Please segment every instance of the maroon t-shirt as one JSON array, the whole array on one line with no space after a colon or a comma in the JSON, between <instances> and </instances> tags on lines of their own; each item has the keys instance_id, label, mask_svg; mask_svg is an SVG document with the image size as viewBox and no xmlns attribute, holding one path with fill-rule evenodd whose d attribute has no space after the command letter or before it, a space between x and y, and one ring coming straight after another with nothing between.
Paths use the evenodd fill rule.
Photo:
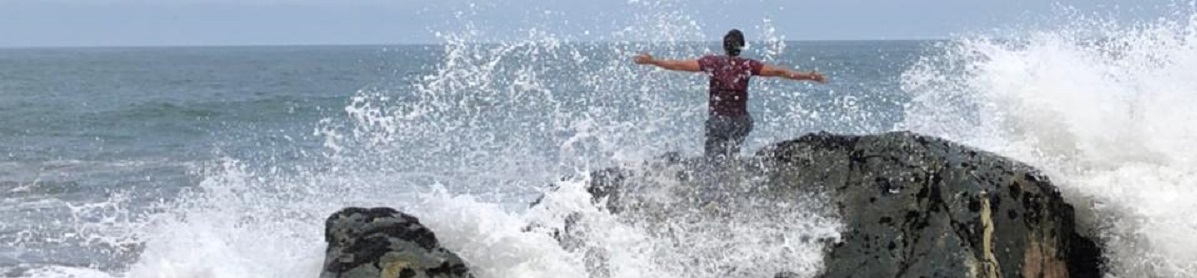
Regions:
<instances>
[{"instance_id":1,"label":"maroon t-shirt","mask_svg":"<svg viewBox=\"0 0 1197 278\"><path fill-rule=\"evenodd\" d=\"M738 57L707 55L698 60L701 70L710 76L709 87L709 110L710 115L734 117L747 115L747 99L750 76L759 75L764 65L760 61Z\"/></svg>"}]
</instances>

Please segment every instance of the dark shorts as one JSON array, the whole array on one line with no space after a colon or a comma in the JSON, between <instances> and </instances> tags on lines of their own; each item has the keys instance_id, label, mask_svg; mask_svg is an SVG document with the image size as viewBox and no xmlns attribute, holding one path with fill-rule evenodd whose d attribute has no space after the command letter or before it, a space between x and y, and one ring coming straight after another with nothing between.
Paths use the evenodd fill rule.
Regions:
<instances>
[{"instance_id":1,"label":"dark shorts","mask_svg":"<svg viewBox=\"0 0 1197 278\"><path fill-rule=\"evenodd\" d=\"M752 130L754 122L751 116L747 115L736 117L728 117L711 115L706 122L706 139L704 151L707 157L733 157L739 153L740 149L746 138Z\"/></svg>"}]
</instances>

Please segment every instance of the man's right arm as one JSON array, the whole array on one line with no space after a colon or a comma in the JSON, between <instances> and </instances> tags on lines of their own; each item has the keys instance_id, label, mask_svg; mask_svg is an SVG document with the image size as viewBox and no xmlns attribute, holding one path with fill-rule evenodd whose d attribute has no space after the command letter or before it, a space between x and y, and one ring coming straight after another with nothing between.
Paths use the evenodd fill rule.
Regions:
<instances>
[{"instance_id":1,"label":"man's right arm","mask_svg":"<svg viewBox=\"0 0 1197 278\"><path fill-rule=\"evenodd\" d=\"M779 77L794 80L806 80L815 81L821 83L826 83L826 78L820 73L816 71L812 71L805 73L801 73L791 70L783 68L780 68L768 65L764 65L760 71L760 76L769 77Z\"/></svg>"}]
</instances>

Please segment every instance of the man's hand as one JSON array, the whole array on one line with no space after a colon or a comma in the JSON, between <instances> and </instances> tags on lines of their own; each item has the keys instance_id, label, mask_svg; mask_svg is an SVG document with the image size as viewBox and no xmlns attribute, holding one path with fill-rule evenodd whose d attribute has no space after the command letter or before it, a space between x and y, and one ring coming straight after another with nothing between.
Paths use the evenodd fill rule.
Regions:
<instances>
[{"instance_id":1,"label":"man's hand","mask_svg":"<svg viewBox=\"0 0 1197 278\"><path fill-rule=\"evenodd\" d=\"M640 54L634 57L634 62L637 64L643 65L648 64L653 64L654 60L654 59L651 55L647 54Z\"/></svg>"},{"instance_id":2,"label":"man's hand","mask_svg":"<svg viewBox=\"0 0 1197 278\"><path fill-rule=\"evenodd\" d=\"M810 80L818 82L822 84L826 84L828 82L823 74L816 71L811 71L808 75L808 76Z\"/></svg>"}]
</instances>

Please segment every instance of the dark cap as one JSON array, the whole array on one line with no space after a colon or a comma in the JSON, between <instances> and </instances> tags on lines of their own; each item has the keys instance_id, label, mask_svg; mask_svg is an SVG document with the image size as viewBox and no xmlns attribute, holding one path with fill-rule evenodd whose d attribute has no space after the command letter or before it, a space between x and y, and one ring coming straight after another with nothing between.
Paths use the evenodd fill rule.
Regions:
<instances>
[{"instance_id":1,"label":"dark cap","mask_svg":"<svg viewBox=\"0 0 1197 278\"><path fill-rule=\"evenodd\" d=\"M732 29L724 36L723 41L723 45L724 49L729 56L738 56L745 45L745 41L743 33L737 29Z\"/></svg>"}]
</instances>

